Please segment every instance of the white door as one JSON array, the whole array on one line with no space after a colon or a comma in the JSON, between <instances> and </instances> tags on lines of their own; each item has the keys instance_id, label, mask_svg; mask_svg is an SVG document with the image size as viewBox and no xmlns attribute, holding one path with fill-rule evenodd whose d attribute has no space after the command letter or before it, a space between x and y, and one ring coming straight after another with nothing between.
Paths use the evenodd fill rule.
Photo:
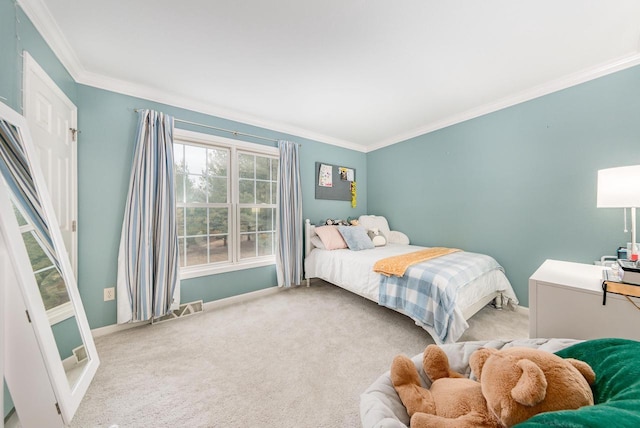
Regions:
<instances>
[{"instance_id":1,"label":"white door","mask_svg":"<svg viewBox=\"0 0 640 428\"><path fill-rule=\"evenodd\" d=\"M74 273L77 279L77 173L77 108L29 54L24 51L24 114L30 129L54 209Z\"/></svg>"}]
</instances>

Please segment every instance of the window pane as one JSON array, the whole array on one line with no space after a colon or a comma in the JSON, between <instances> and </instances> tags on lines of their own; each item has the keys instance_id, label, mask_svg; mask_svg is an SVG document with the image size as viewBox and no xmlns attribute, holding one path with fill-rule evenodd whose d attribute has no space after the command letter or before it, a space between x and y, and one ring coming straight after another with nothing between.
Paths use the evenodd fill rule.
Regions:
<instances>
[{"instance_id":1,"label":"window pane","mask_svg":"<svg viewBox=\"0 0 640 428\"><path fill-rule=\"evenodd\" d=\"M16 218L19 226L23 226L27 224L27 222L22 215L18 209L13 202L12 200L11 202L14 212Z\"/></svg>"},{"instance_id":2,"label":"window pane","mask_svg":"<svg viewBox=\"0 0 640 428\"><path fill-rule=\"evenodd\" d=\"M229 210L226 208L209 208L209 233L213 235L225 234L225 235L229 233L228 226L228 214Z\"/></svg>"},{"instance_id":3,"label":"window pane","mask_svg":"<svg viewBox=\"0 0 640 428\"><path fill-rule=\"evenodd\" d=\"M210 253L210 263L223 262L229 260L228 251L227 236L222 236L210 237L209 243Z\"/></svg>"},{"instance_id":4,"label":"window pane","mask_svg":"<svg viewBox=\"0 0 640 428\"><path fill-rule=\"evenodd\" d=\"M239 170L239 178L248 178L252 179L255 178L254 171L255 168L254 165L255 156L241 153L238 154Z\"/></svg>"},{"instance_id":5,"label":"window pane","mask_svg":"<svg viewBox=\"0 0 640 428\"><path fill-rule=\"evenodd\" d=\"M207 162L208 172L209 176L225 177L227 176L228 154L228 150L218 149L208 149L208 158Z\"/></svg>"},{"instance_id":6,"label":"window pane","mask_svg":"<svg viewBox=\"0 0 640 428\"><path fill-rule=\"evenodd\" d=\"M184 267L185 265L185 261L186 259L184 249L185 243L185 239L183 238L178 238L179 248L179 255L180 267Z\"/></svg>"},{"instance_id":7,"label":"window pane","mask_svg":"<svg viewBox=\"0 0 640 428\"><path fill-rule=\"evenodd\" d=\"M219 177L209 177L207 181L208 181L209 196L209 203L227 203L227 179Z\"/></svg>"},{"instance_id":8,"label":"window pane","mask_svg":"<svg viewBox=\"0 0 640 428\"><path fill-rule=\"evenodd\" d=\"M182 169L181 172L181 167L177 166L175 170L175 177L174 175L175 183L176 203L182 203L185 201L184 198L185 193L184 190L184 185L185 175Z\"/></svg>"},{"instance_id":9,"label":"window pane","mask_svg":"<svg viewBox=\"0 0 640 428\"><path fill-rule=\"evenodd\" d=\"M68 293L64 281L56 268L51 268L35 274L35 278L41 293L46 310L49 310L69 301Z\"/></svg>"},{"instance_id":10,"label":"window pane","mask_svg":"<svg viewBox=\"0 0 640 428\"><path fill-rule=\"evenodd\" d=\"M256 208L240 208L240 232L256 232Z\"/></svg>"},{"instance_id":11,"label":"window pane","mask_svg":"<svg viewBox=\"0 0 640 428\"><path fill-rule=\"evenodd\" d=\"M239 180L239 203L255 203L254 186L255 181L249 180Z\"/></svg>"},{"instance_id":12,"label":"window pane","mask_svg":"<svg viewBox=\"0 0 640 428\"><path fill-rule=\"evenodd\" d=\"M274 254L273 249L273 239L274 233L259 233L258 236L258 256L266 256Z\"/></svg>"},{"instance_id":13,"label":"window pane","mask_svg":"<svg viewBox=\"0 0 640 428\"><path fill-rule=\"evenodd\" d=\"M174 143L174 165L184 167L184 144Z\"/></svg>"},{"instance_id":14,"label":"window pane","mask_svg":"<svg viewBox=\"0 0 640 428\"><path fill-rule=\"evenodd\" d=\"M184 201L184 184L186 172L184 162L184 145L174 143L174 177L175 181L176 201L180 203Z\"/></svg>"},{"instance_id":15,"label":"window pane","mask_svg":"<svg viewBox=\"0 0 640 428\"><path fill-rule=\"evenodd\" d=\"M191 236L194 235L207 235L207 208L186 208L186 234Z\"/></svg>"},{"instance_id":16,"label":"window pane","mask_svg":"<svg viewBox=\"0 0 640 428\"><path fill-rule=\"evenodd\" d=\"M185 187L185 201L188 203L202 203L206 202L206 182L201 175L196 175L190 174L186 176Z\"/></svg>"},{"instance_id":17,"label":"window pane","mask_svg":"<svg viewBox=\"0 0 640 428\"><path fill-rule=\"evenodd\" d=\"M187 172L191 174L199 174L201 175L206 173L207 149L200 147L195 146L185 145L185 167Z\"/></svg>"},{"instance_id":18,"label":"window pane","mask_svg":"<svg viewBox=\"0 0 640 428\"><path fill-rule=\"evenodd\" d=\"M37 271L47 267L53 266L53 263L42 248L40 244L36 239L33 232L26 232L22 234L23 239L33 271Z\"/></svg>"},{"instance_id":19,"label":"window pane","mask_svg":"<svg viewBox=\"0 0 640 428\"><path fill-rule=\"evenodd\" d=\"M266 181L256 181L256 203L270 203L270 182Z\"/></svg>"},{"instance_id":20,"label":"window pane","mask_svg":"<svg viewBox=\"0 0 640 428\"><path fill-rule=\"evenodd\" d=\"M185 222L184 213L185 209L179 206L176 210L176 223L177 235L180 236L184 236L185 232Z\"/></svg>"},{"instance_id":21,"label":"window pane","mask_svg":"<svg viewBox=\"0 0 640 428\"><path fill-rule=\"evenodd\" d=\"M256 236L255 232L250 234L245 234L241 235L241 253L240 257L244 259L245 258L255 257L257 253L256 250Z\"/></svg>"},{"instance_id":22,"label":"window pane","mask_svg":"<svg viewBox=\"0 0 640 428\"><path fill-rule=\"evenodd\" d=\"M256 156L256 179L269 180L270 178L270 159L265 157Z\"/></svg>"},{"instance_id":23,"label":"window pane","mask_svg":"<svg viewBox=\"0 0 640 428\"><path fill-rule=\"evenodd\" d=\"M258 231L270 231L274 230L273 227L273 216L276 209L270 208L260 208L258 214Z\"/></svg>"},{"instance_id":24,"label":"window pane","mask_svg":"<svg viewBox=\"0 0 640 428\"><path fill-rule=\"evenodd\" d=\"M271 180L276 181L278 180L278 168L279 160L275 159L271 159Z\"/></svg>"},{"instance_id":25,"label":"window pane","mask_svg":"<svg viewBox=\"0 0 640 428\"><path fill-rule=\"evenodd\" d=\"M277 191L278 187L277 182L275 182L271 184L271 201L268 203L275 204L277 203Z\"/></svg>"},{"instance_id":26,"label":"window pane","mask_svg":"<svg viewBox=\"0 0 640 428\"><path fill-rule=\"evenodd\" d=\"M207 263L207 236L203 237L194 237L186 238L186 265L191 266L205 264Z\"/></svg>"}]
</instances>

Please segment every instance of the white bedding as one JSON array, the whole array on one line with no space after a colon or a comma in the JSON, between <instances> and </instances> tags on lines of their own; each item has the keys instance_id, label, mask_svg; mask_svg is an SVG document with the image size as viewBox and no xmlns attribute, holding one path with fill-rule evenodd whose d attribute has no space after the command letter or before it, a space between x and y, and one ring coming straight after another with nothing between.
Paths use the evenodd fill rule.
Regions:
<instances>
[{"instance_id":1,"label":"white bedding","mask_svg":"<svg viewBox=\"0 0 640 428\"><path fill-rule=\"evenodd\" d=\"M378 303L380 275L374 272L372 268L376 261L386 257L418 251L426 247L410 245L389 244L369 250L357 251L352 251L348 249L332 250L325 250L314 248L305 259L305 275L306 279L319 278ZM485 297L500 291L508 300L508 304L513 308L517 305L518 301L511 285L502 271L494 270L478 278L462 288L458 292L454 314L454 321L449 333L452 342L458 339L468 327L467 320L476 310L467 311ZM416 323L426 329L432 337L437 338L433 329L418 322Z\"/></svg>"}]
</instances>

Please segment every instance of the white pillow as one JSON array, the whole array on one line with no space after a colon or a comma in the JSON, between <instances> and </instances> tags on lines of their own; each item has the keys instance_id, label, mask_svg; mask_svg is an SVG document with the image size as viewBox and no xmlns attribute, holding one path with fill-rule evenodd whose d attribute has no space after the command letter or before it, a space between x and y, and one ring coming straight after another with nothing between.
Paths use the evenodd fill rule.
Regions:
<instances>
[{"instance_id":1,"label":"white pillow","mask_svg":"<svg viewBox=\"0 0 640 428\"><path fill-rule=\"evenodd\" d=\"M329 250L342 249L348 248L346 243L338 230L338 226L318 226L320 227L315 227L315 231L321 240L324 245L325 249Z\"/></svg>"},{"instance_id":2,"label":"white pillow","mask_svg":"<svg viewBox=\"0 0 640 428\"><path fill-rule=\"evenodd\" d=\"M390 229L387 220L384 216L368 215L361 215L359 218L359 224L364 227L368 230L374 229L378 229L383 236L390 242L388 238L389 237Z\"/></svg>"},{"instance_id":3,"label":"white pillow","mask_svg":"<svg viewBox=\"0 0 640 428\"><path fill-rule=\"evenodd\" d=\"M388 236L388 242L391 244L396 244L409 245L410 241L407 235L401 232L397 231L390 231L390 232Z\"/></svg>"},{"instance_id":4,"label":"white pillow","mask_svg":"<svg viewBox=\"0 0 640 428\"><path fill-rule=\"evenodd\" d=\"M325 247L321 240L319 236L315 235L316 236L311 237L310 241L313 246L320 249L325 249Z\"/></svg>"}]
</instances>

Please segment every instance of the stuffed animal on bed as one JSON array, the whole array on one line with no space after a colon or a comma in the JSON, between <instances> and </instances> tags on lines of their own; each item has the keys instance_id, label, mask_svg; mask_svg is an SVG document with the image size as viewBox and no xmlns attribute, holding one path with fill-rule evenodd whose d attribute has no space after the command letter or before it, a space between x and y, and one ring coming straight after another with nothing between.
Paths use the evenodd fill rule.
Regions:
<instances>
[{"instance_id":1,"label":"stuffed animal on bed","mask_svg":"<svg viewBox=\"0 0 640 428\"><path fill-rule=\"evenodd\" d=\"M536 349L515 347L501 350L482 348L472 354L468 363L479 381L472 380L450 369L447 356L442 349L435 345L429 345L423 355L424 371L433 382L429 390L421 386L419 375L413 362L405 356L396 356L391 367L391 380L411 419L411 428L438 427L511 427L539 413L551 411L574 409L595 403L590 386L595 380L595 374L589 365L579 360L561 358L554 354Z\"/></svg>"},{"instance_id":2,"label":"stuffed animal on bed","mask_svg":"<svg viewBox=\"0 0 640 428\"><path fill-rule=\"evenodd\" d=\"M367 231L368 236L376 247L386 245L386 238L380 232L378 228L372 228Z\"/></svg>"}]
</instances>

